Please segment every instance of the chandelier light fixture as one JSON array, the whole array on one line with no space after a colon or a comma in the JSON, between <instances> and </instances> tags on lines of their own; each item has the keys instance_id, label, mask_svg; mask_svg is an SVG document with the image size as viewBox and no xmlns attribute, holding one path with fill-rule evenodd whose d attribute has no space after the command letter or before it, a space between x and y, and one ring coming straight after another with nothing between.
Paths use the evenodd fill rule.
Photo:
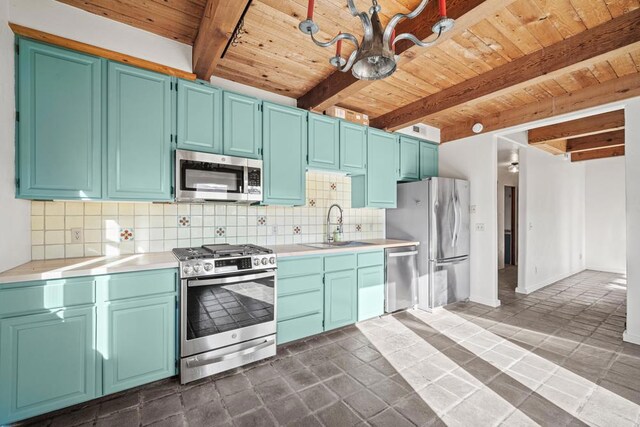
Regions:
<instances>
[{"instance_id":1,"label":"chandelier light fixture","mask_svg":"<svg viewBox=\"0 0 640 427\"><path fill-rule=\"evenodd\" d=\"M340 71L345 72L351 70L354 77L363 80L377 80L386 78L395 72L397 65L397 57L395 53L395 44L402 40L408 40L421 47L429 47L436 43L442 34L453 27L454 20L446 17L446 0L439 0L439 10L440 20L431 28L436 37L428 41L422 41L412 34L406 33L395 35L395 29L398 23L404 19L413 19L423 11L430 0L422 0L415 10L407 14L398 13L393 16L383 31L378 14L382 10L377 0L372 0L372 6L367 13L358 11L353 0L347 0L348 9L353 16L360 18L364 31L361 43L353 34L341 32L332 39L326 42L319 41L314 35L319 31L319 27L313 20L314 0L308 0L308 6L307 19L299 23L299 29L304 33L309 35L315 44L321 47L329 47L336 44L336 54L328 61ZM356 48L347 59L342 57L342 40L350 41Z\"/></svg>"}]
</instances>

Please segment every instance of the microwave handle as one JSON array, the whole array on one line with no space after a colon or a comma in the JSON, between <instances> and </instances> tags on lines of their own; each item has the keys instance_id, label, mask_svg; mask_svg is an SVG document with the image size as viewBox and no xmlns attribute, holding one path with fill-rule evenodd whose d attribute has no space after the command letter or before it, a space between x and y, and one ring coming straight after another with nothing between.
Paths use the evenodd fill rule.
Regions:
<instances>
[{"instance_id":1,"label":"microwave handle","mask_svg":"<svg viewBox=\"0 0 640 427\"><path fill-rule=\"evenodd\" d=\"M189 280L187 286L192 287L215 285L219 285L237 283L265 278L273 277L277 276L275 270L267 272L256 274L244 275L229 277L209 279L207 280Z\"/></svg>"}]
</instances>

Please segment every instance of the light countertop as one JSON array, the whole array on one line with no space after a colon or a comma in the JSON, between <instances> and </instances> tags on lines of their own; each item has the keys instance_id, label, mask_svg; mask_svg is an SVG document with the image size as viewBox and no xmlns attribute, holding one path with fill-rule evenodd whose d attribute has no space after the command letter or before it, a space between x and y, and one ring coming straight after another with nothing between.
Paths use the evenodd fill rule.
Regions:
<instances>
[{"instance_id":1,"label":"light countertop","mask_svg":"<svg viewBox=\"0 0 640 427\"><path fill-rule=\"evenodd\" d=\"M158 253L136 254L108 257L96 257L61 259L41 261L33 261L0 273L0 284L32 281L58 279L74 277L101 275L116 273L140 271L178 267L178 261L171 252L160 252Z\"/></svg>"},{"instance_id":2,"label":"light countertop","mask_svg":"<svg viewBox=\"0 0 640 427\"><path fill-rule=\"evenodd\" d=\"M273 249L279 258L284 257L314 255L324 255L347 252L355 252L364 251L394 247L410 246L419 245L419 242L411 241L388 239L373 239L369 240L357 240L363 242L370 244L359 246L336 247L334 248L322 249L306 246L310 244L295 244L283 245L267 246L268 248Z\"/></svg>"}]
</instances>

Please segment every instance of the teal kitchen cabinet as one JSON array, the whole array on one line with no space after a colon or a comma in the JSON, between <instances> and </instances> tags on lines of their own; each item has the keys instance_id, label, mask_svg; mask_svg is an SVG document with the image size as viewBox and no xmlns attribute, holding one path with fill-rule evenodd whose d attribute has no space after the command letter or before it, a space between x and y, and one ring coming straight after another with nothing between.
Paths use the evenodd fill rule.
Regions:
<instances>
[{"instance_id":1,"label":"teal kitchen cabinet","mask_svg":"<svg viewBox=\"0 0 640 427\"><path fill-rule=\"evenodd\" d=\"M222 132L222 90L203 82L192 82L178 79L177 88L177 148L182 149L221 154L223 133Z\"/></svg>"},{"instance_id":2,"label":"teal kitchen cabinet","mask_svg":"<svg viewBox=\"0 0 640 427\"><path fill-rule=\"evenodd\" d=\"M384 259L384 250L379 250L374 252L358 253L358 269L357 273L358 293L358 321L362 321L371 318L383 315L384 313L385 290Z\"/></svg>"},{"instance_id":3,"label":"teal kitchen cabinet","mask_svg":"<svg viewBox=\"0 0 640 427\"><path fill-rule=\"evenodd\" d=\"M270 205L285 205L289 206L304 205L306 201L306 188L305 179L307 144L307 112L303 110L265 102L263 106L263 126L264 146L263 163L264 189L263 204Z\"/></svg>"},{"instance_id":4,"label":"teal kitchen cabinet","mask_svg":"<svg viewBox=\"0 0 640 427\"><path fill-rule=\"evenodd\" d=\"M112 62L109 64L108 85L108 110L107 119L108 125L107 156L108 178L107 195L108 199L129 200L144 200L163 201L172 199L171 177L172 137L172 77Z\"/></svg>"},{"instance_id":5,"label":"teal kitchen cabinet","mask_svg":"<svg viewBox=\"0 0 640 427\"><path fill-rule=\"evenodd\" d=\"M420 141L420 179L423 179L431 177L438 177L438 145L436 144L424 141Z\"/></svg>"},{"instance_id":6,"label":"teal kitchen cabinet","mask_svg":"<svg viewBox=\"0 0 640 427\"><path fill-rule=\"evenodd\" d=\"M355 254L349 254L345 255L334 255L325 257L324 296L324 330L329 330L355 323L357 321L358 301L356 266L356 258Z\"/></svg>"},{"instance_id":7,"label":"teal kitchen cabinet","mask_svg":"<svg viewBox=\"0 0 640 427\"><path fill-rule=\"evenodd\" d=\"M399 180L406 181L416 180L420 179L420 141L415 139L403 136L400 136L399 155Z\"/></svg>"},{"instance_id":8,"label":"teal kitchen cabinet","mask_svg":"<svg viewBox=\"0 0 640 427\"><path fill-rule=\"evenodd\" d=\"M306 257L286 258L278 261L277 312L277 343L281 344L323 332L324 287L323 282L323 257L316 256L314 257Z\"/></svg>"},{"instance_id":9,"label":"teal kitchen cabinet","mask_svg":"<svg viewBox=\"0 0 640 427\"><path fill-rule=\"evenodd\" d=\"M106 61L99 58L20 38L18 38L19 52L16 58L18 68L17 81L17 113L19 117L17 127L17 164L16 197L30 199L82 199L102 197L102 142L104 133L103 112L105 106L103 77Z\"/></svg>"},{"instance_id":10,"label":"teal kitchen cabinet","mask_svg":"<svg viewBox=\"0 0 640 427\"><path fill-rule=\"evenodd\" d=\"M311 113L309 113L308 128L308 168L335 171L340 170L340 122L338 119L328 116Z\"/></svg>"},{"instance_id":11,"label":"teal kitchen cabinet","mask_svg":"<svg viewBox=\"0 0 640 427\"><path fill-rule=\"evenodd\" d=\"M367 140L367 128L358 124L340 121L340 170L355 175L366 174Z\"/></svg>"},{"instance_id":12,"label":"teal kitchen cabinet","mask_svg":"<svg viewBox=\"0 0 640 427\"><path fill-rule=\"evenodd\" d=\"M223 154L233 156L258 159L262 158L262 103L259 99L230 92L225 91L223 95Z\"/></svg>"},{"instance_id":13,"label":"teal kitchen cabinet","mask_svg":"<svg viewBox=\"0 0 640 427\"><path fill-rule=\"evenodd\" d=\"M63 309L42 313L0 319L0 425L34 416L86 401L96 397L95 306Z\"/></svg>"},{"instance_id":14,"label":"teal kitchen cabinet","mask_svg":"<svg viewBox=\"0 0 640 427\"><path fill-rule=\"evenodd\" d=\"M102 374L103 394L109 394L175 375L176 357L176 302L177 272L173 269L109 275L98 277L98 349L103 358L103 369Z\"/></svg>"},{"instance_id":15,"label":"teal kitchen cabinet","mask_svg":"<svg viewBox=\"0 0 640 427\"><path fill-rule=\"evenodd\" d=\"M397 159L399 146L397 136L377 129L369 128L367 142L367 175L352 177L352 208L368 207L379 208L395 208L397 203Z\"/></svg>"}]
</instances>

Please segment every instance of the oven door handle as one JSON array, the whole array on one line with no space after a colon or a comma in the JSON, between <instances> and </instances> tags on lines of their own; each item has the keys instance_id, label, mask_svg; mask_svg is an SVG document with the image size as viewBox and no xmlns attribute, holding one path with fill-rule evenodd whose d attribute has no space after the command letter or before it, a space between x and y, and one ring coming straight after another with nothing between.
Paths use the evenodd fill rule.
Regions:
<instances>
[{"instance_id":1,"label":"oven door handle","mask_svg":"<svg viewBox=\"0 0 640 427\"><path fill-rule=\"evenodd\" d=\"M274 344L274 338L269 338L257 345L235 352L222 355L212 355L214 356L199 355L187 360L186 364L188 368L197 367L220 362L226 360L248 355Z\"/></svg>"},{"instance_id":2,"label":"oven door handle","mask_svg":"<svg viewBox=\"0 0 640 427\"><path fill-rule=\"evenodd\" d=\"M215 285L221 285L228 284L237 283L271 277L276 277L276 271L270 271L264 273L245 275L236 276L230 277L209 279L205 280L187 280L187 287L193 287Z\"/></svg>"}]
</instances>

